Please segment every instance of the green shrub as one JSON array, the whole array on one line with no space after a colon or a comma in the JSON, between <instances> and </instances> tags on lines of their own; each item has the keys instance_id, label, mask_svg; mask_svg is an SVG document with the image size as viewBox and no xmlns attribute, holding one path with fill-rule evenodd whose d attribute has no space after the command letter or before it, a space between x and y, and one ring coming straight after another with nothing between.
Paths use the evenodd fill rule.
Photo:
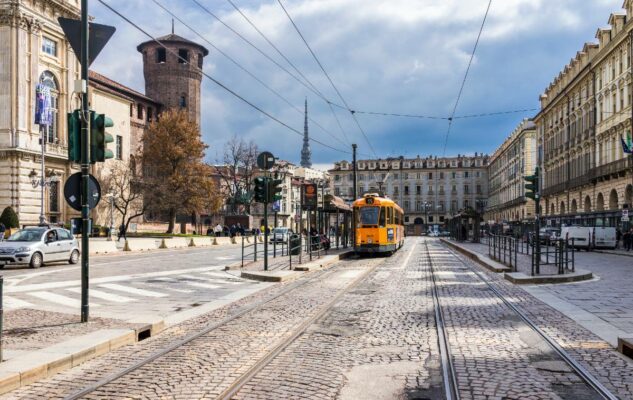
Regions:
<instances>
[{"instance_id":1,"label":"green shrub","mask_svg":"<svg viewBox=\"0 0 633 400\"><path fill-rule=\"evenodd\" d=\"M11 206L5 208L0 216L0 221L4 224L6 228L19 228L19 220L17 215Z\"/></svg>"}]
</instances>

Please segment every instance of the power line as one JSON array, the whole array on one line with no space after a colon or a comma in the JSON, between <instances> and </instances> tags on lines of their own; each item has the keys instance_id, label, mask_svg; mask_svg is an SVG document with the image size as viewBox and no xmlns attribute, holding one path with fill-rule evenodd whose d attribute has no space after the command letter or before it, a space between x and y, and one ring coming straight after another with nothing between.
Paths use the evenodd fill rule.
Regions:
<instances>
[{"instance_id":1,"label":"power line","mask_svg":"<svg viewBox=\"0 0 633 400\"><path fill-rule=\"evenodd\" d=\"M319 94L321 98L325 100L329 107L340 129L343 136L348 143L346 144L350 144L348 138L331 106L331 104L312 82L305 76L285 54L262 32L245 14L232 0L226 0L247 22L280 56L313 88L315 92Z\"/></svg>"},{"instance_id":2,"label":"power line","mask_svg":"<svg viewBox=\"0 0 633 400\"><path fill-rule=\"evenodd\" d=\"M475 54L477 48L485 25L490 8L491 8L492 0L489 1L476 41L472 51L471 55L461 86L454 106L450 116L447 131L445 136L445 140L443 152L443 157L445 154L448 140L454 119L457 108L462 95L463 91Z\"/></svg>"},{"instance_id":3,"label":"power line","mask_svg":"<svg viewBox=\"0 0 633 400\"><path fill-rule=\"evenodd\" d=\"M338 89L321 63L315 53L310 46L294 21L284 6L281 0L277 0L279 4L290 21L298 34L309 51L326 77L345 106L345 108L349 111L357 126L361 132L365 139L370 149L377 159L378 157L365 132L358 121L355 115L355 111L353 111L343 97L341 93Z\"/></svg>"},{"instance_id":4,"label":"power line","mask_svg":"<svg viewBox=\"0 0 633 400\"><path fill-rule=\"evenodd\" d=\"M215 19L232 32L236 35L243 41L249 45L253 48L259 53L267 59L285 72L298 82L316 95L321 98L326 102L330 102L330 100L323 96L320 92L316 91L302 80L283 66L278 62L271 57L233 28L217 16L197 0L190 0L193 2L204 11Z\"/></svg>"},{"instance_id":5,"label":"power line","mask_svg":"<svg viewBox=\"0 0 633 400\"><path fill-rule=\"evenodd\" d=\"M216 46L200 33L176 15L157 0L151 0L158 6L194 33L219 53L225 57L240 69L250 76L268 90L274 94L292 108L302 115L303 115L303 111L293 104L285 97L277 91L269 86L267 84L229 55ZM315 120L310 117L308 117L311 122L340 143L347 147L348 144L340 140L337 136L330 132Z\"/></svg>"},{"instance_id":6,"label":"power line","mask_svg":"<svg viewBox=\"0 0 633 400\"><path fill-rule=\"evenodd\" d=\"M194 68L198 68L202 75L213 82L221 88L267 117L270 119L283 126L292 132L297 134L303 137L303 133L280 120L264 110L243 97L231 89L196 66L191 64ZM175 51L167 47L160 41L113 7L103 0L98 0L101 4L155 42L165 49L166 51L175 56L181 61L186 64L189 64L189 61L182 57ZM346 154L351 154L351 152L333 147L316 139L310 138L311 141L328 148Z\"/></svg>"}]
</instances>

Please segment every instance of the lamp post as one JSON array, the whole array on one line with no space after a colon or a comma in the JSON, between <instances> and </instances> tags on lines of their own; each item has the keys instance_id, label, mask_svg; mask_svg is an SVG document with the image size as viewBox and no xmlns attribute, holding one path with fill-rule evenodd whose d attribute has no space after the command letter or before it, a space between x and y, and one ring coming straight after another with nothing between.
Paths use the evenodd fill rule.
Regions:
<instances>
[{"instance_id":1,"label":"lamp post","mask_svg":"<svg viewBox=\"0 0 633 400\"><path fill-rule=\"evenodd\" d=\"M428 212L431 205L430 204L427 200L423 204L425 215L425 229L428 233L429 220L428 222Z\"/></svg>"},{"instance_id":2,"label":"lamp post","mask_svg":"<svg viewBox=\"0 0 633 400\"><path fill-rule=\"evenodd\" d=\"M29 177L33 188L37 188L39 186L41 189L40 214L39 219L40 224L46 224L46 219L44 211L44 196L45 190L44 188L60 181L60 177L56 172L51 170L47 172L44 169L42 164L41 176L38 176L38 173L34 169L29 173Z\"/></svg>"},{"instance_id":3,"label":"lamp post","mask_svg":"<svg viewBox=\"0 0 633 400\"><path fill-rule=\"evenodd\" d=\"M111 241L113 240L112 235L114 222L113 219L113 212L116 193L112 191L108 193L104 196L109 199L110 205L110 221L109 232L108 236L107 241Z\"/></svg>"}]
</instances>

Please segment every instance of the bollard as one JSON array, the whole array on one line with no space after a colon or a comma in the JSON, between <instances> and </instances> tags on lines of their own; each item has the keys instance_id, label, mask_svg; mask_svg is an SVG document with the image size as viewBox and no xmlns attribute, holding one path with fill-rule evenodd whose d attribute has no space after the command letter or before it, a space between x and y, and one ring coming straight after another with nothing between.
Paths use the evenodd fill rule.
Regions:
<instances>
[{"instance_id":1,"label":"bollard","mask_svg":"<svg viewBox=\"0 0 633 400\"><path fill-rule=\"evenodd\" d=\"M241 268L243 268L244 264L244 237L242 237L241 254Z\"/></svg>"},{"instance_id":2,"label":"bollard","mask_svg":"<svg viewBox=\"0 0 633 400\"><path fill-rule=\"evenodd\" d=\"M517 272L518 270L518 251L519 239L516 239L515 244L515 253L514 268L514 272Z\"/></svg>"},{"instance_id":3,"label":"bollard","mask_svg":"<svg viewBox=\"0 0 633 400\"><path fill-rule=\"evenodd\" d=\"M257 240L255 240L254 245L254 253L253 251L254 258L254 262L258 261L257 260Z\"/></svg>"}]
</instances>

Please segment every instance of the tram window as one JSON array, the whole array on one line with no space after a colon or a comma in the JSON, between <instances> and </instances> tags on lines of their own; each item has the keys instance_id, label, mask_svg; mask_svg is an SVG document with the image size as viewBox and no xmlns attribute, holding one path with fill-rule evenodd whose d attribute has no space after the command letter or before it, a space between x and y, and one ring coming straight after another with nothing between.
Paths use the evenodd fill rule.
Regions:
<instances>
[{"instance_id":1,"label":"tram window","mask_svg":"<svg viewBox=\"0 0 633 400\"><path fill-rule=\"evenodd\" d=\"M392 207L388 207L387 210L387 224L392 225L393 225L393 209Z\"/></svg>"},{"instance_id":2,"label":"tram window","mask_svg":"<svg viewBox=\"0 0 633 400\"><path fill-rule=\"evenodd\" d=\"M379 226L381 227L385 227L386 225L386 209L385 207L381 207L380 211L379 220Z\"/></svg>"},{"instance_id":3,"label":"tram window","mask_svg":"<svg viewBox=\"0 0 633 400\"><path fill-rule=\"evenodd\" d=\"M362 225L378 225L379 213L380 207L361 207L360 210L360 221Z\"/></svg>"}]
</instances>

